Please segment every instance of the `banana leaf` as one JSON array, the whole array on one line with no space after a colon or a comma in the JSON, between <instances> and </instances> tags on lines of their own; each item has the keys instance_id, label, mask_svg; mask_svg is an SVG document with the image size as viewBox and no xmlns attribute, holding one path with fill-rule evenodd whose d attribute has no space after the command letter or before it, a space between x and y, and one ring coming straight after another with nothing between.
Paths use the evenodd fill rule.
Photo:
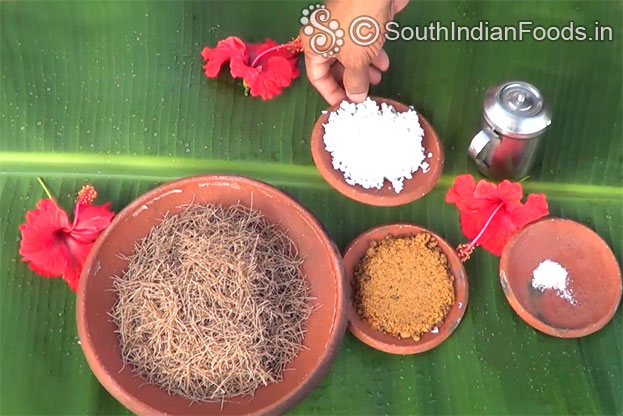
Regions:
<instances>
[{"instance_id":1,"label":"banana leaf","mask_svg":"<svg viewBox=\"0 0 623 416\"><path fill-rule=\"evenodd\" d=\"M218 172L246 175L265 180L288 191L318 216L341 248L370 226L397 221L413 222L435 230L455 245L463 241L455 208L443 202L445 193L458 173L478 174L465 154L468 143L478 128L484 89L503 80L522 79L537 85L552 102L554 119L546 138L543 160L524 183L525 192L546 192L552 216L569 217L590 226L609 243L621 263L623 244L623 132L622 128L623 4L619 1L413 1L397 18L402 25L427 25L434 22L474 25L483 20L496 25L515 25L521 20L544 26L586 25L612 26L611 42L546 41L476 42L395 41L386 43L392 67L372 93L414 105L435 127L446 150L445 172L435 189L419 201L397 208L375 208L346 199L324 183L313 164L309 150L311 127L325 104L303 76L280 96L268 101L245 96L243 85L225 74L214 81L203 76L200 50L231 34L256 42L268 37L285 42L297 34L304 1L2 1L0 10L0 414L126 414L126 410L100 386L83 358L75 327L75 296L61 279L47 279L33 274L18 256L19 224L44 194L35 179L42 176L61 205L69 209L78 188L87 182L97 187L101 201L110 200L116 212L145 191L168 180L188 175ZM467 264L471 297L465 318L452 337L432 351L406 358L377 352L348 335L326 380L291 414L623 414L623 318L620 308L605 329L582 339L561 340L536 332L511 311L498 282L498 258L480 249Z\"/></svg>"}]
</instances>

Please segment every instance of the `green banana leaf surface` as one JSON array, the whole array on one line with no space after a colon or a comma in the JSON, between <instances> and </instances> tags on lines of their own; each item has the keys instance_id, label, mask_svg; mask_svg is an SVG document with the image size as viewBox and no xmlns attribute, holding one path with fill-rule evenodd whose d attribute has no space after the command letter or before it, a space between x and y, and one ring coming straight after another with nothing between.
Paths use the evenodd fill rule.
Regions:
<instances>
[{"instance_id":1,"label":"green banana leaf surface","mask_svg":"<svg viewBox=\"0 0 623 416\"><path fill-rule=\"evenodd\" d=\"M521 20L544 26L599 25L612 27L611 42L543 41L479 42L387 41L391 68L371 93L411 104L433 124L443 142L446 158L443 176L433 191L418 201L396 208L369 207L347 199L328 186L314 167L310 152L310 134L317 116L328 106L303 76L270 102L244 95L244 87L225 72L217 80L204 77L200 50L231 34L256 43L267 37L284 42L297 35L306 1L4 1L0 2L0 414L125 414L129 412L96 381L83 356L75 327L75 295L61 279L46 279L35 274L19 259L19 224L44 194L36 179L41 176L64 209L71 209L76 191L87 182L98 188L99 202L110 201L117 212L139 195L161 183L184 176L217 172L252 176L285 189L318 216L341 249L368 227L395 221L413 222L435 230L453 244L464 242L455 207L444 202L444 195L457 174L477 172L465 154L469 142L478 129L484 89L504 80L521 79L537 85L553 104L553 122L546 137L543 159L523 184L526 192L546 192L552 216L571 218L589 226L604 238L621 262L623 243L623 132L622 127L623 3L619 1L413 1L396 19L404 25L426 25L435 21L471 25L486 21L493 25L514 25ZM375 351L348 334L328 377L291 414L621 414L623 410L623 320L621 309L603 330L584 338L567 340L550 337L533 330L510 309L498 281L499 259L480 248L466 265L470 286L468 310L454 335L434 350L413 356L395 356Z\"/></svg>"}]
</instances>

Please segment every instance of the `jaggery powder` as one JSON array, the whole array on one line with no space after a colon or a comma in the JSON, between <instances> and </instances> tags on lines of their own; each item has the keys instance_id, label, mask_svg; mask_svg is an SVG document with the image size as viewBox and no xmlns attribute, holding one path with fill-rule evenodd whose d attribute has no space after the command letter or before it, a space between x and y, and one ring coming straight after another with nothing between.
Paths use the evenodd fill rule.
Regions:
<instances>
[{"instance_id":1,"label":"jaggery powder","mask_svg":"<svg viewBox=\"0 0 623 416\"><path fill-rule=\"evenodd\" d=\"M372 242L365 255L357 266L355 272L355 305L359 313L371 326L380 331L401 338L412 338L417 341L423 334L428 332L441 323L455 302L455 297L453 284L454 278L450 270L447 258L440 248L436 239L429 233L422 232L412 236L395 238L391 237Z\"/></svg>"}]
</instances>

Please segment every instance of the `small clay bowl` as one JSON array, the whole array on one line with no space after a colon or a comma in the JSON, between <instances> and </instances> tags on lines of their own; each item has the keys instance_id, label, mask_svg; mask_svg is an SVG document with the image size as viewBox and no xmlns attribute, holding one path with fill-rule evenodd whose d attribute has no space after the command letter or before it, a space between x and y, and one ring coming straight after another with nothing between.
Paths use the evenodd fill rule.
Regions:
<instances>
[{"instance_id":1,"label":"small clay bowl","mask_svg":"<svg viewBox=\"0 0 623 416\"><path fill-rule=\"evenodd\" d=\"M552 218L539 221L529 225L515 234L505 247L500 260L500 281L507 300L516 313L531 326L540 331L552 336L564 338L573 338L582 337L594 333L606 325L614 315L620 302L623 288L620 267L612 251L604 240L592 230L584 225L568 219ZM576 306L556 294L553 290L540 291L532 287L532 274L539 264L547 259L558 263L568 271L568 284L577 303Z\"/></svg>"},{"instance_id":2,"label":"small clay bowl","mask_svg":"<svg viewBox=\"0 0 623 416\"><path fill-rule=\"evenodd\" d=\"M390 188L391 184L386 180L384 186L380 189L366 189L359 185L351 185L346 182L342 172L333 168L331 154L325 149L324 138L324 128L323 124L327 122L330 113L336 110L340 104L331 107L318 118L313 130L311 140L311 149L313 160L324 179L335 189L349 198L366 204L378 206L399 206L417 200L432 190L439 179L443 170L444 158L443 148L437 134L427 120L418 112L419 122L424 132L423 145L427 154L432 152L432 157L425 159L430 165L430 170L424 174L420 169L413 174L413 178L404 180L404 189L399 193ZM390 99L375 97L370 97L379 104L384 103L392 106L399 112L405 112L410 108L406 105ZM384 139L379 137L380 142Z\"/></svg>"},{"instance_id":3,"label":"small clay bowl","mask_svg":"<svg viewBox=\"0 0 623 416\"><path fill-rule=\"evenodd\" d=\"M444 240L433 232L417 225L399 223L386 225L370 229L354 239L344 252L343 261L351 295L351 301L348 307L349 324L348 328L353 335L366 344L378 350L392 354L409 355L427 351L437 346L447 339L457 327L461 321L466 309L468 300L468 284L465 270L454 249ZM411 339L402 339L381 332L375 329L359 315L352 301L354 297L354 271L373 241L381 240L388 236L399 237L415 235L421 232L427 232L437 239L439 246L447 257L454 277L455 302L442 324L438 326L438 333L429 332L423 335L419 341Z\"/></svg>"},{"instance_id":4,"label":"small clay bowl","mask_svg":"<svg viewBox=\"0 0 623 416\"><path fill-rule=\"evenodd\" d=\"M77 294L77 323L80 340L88 363L97 378L110 393L131 411L140 415L166 415L215 414L230 415L283 413L301 401L323 378L339 350L346 328L346 286L340 254L318 221L302 206L282 191L256 180L231 176L202 176L186 178L165 184L141 196L120 212L113 222L97 240L86 261ZM319 306L312 314L307 323L307 332L303 342L305 347L287 367L282 381L257 389L253 397L245 396L221 403L193 403L177 395L173 395L135 375L129 366L123 366L116 328L108 314L118 296L112 288L112 276L122 274L129 263L120 256L132 254L135 242L148 234L154 225L158 224L165 213L174 214L193 201L197 203L214 203L228 205L240 203L262 212L269 221L282 226L296 245L304 261L302 268L309 282L312 294Z\"/></svg>"}]
</instances>

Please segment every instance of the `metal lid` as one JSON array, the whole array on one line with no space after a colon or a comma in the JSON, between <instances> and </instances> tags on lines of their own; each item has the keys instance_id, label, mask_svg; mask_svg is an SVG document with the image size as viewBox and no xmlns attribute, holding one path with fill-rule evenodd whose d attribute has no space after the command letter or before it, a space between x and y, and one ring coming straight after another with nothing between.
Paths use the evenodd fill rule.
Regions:
<instances>
[{"instance_id":1,"label":"metal lid","mask_svg":"<svg viewBox=\"0 0 623 416\"><path fill-rule=\"evenodd\" d=\"M543 132L551 123L551 111L545 103L541 92L531 84L520 81L511 81L491 87L486 91L484 101L484 119L497 131L505 135L520 138L529 138L537 136Z\"/></svg>"}]
</instances>

